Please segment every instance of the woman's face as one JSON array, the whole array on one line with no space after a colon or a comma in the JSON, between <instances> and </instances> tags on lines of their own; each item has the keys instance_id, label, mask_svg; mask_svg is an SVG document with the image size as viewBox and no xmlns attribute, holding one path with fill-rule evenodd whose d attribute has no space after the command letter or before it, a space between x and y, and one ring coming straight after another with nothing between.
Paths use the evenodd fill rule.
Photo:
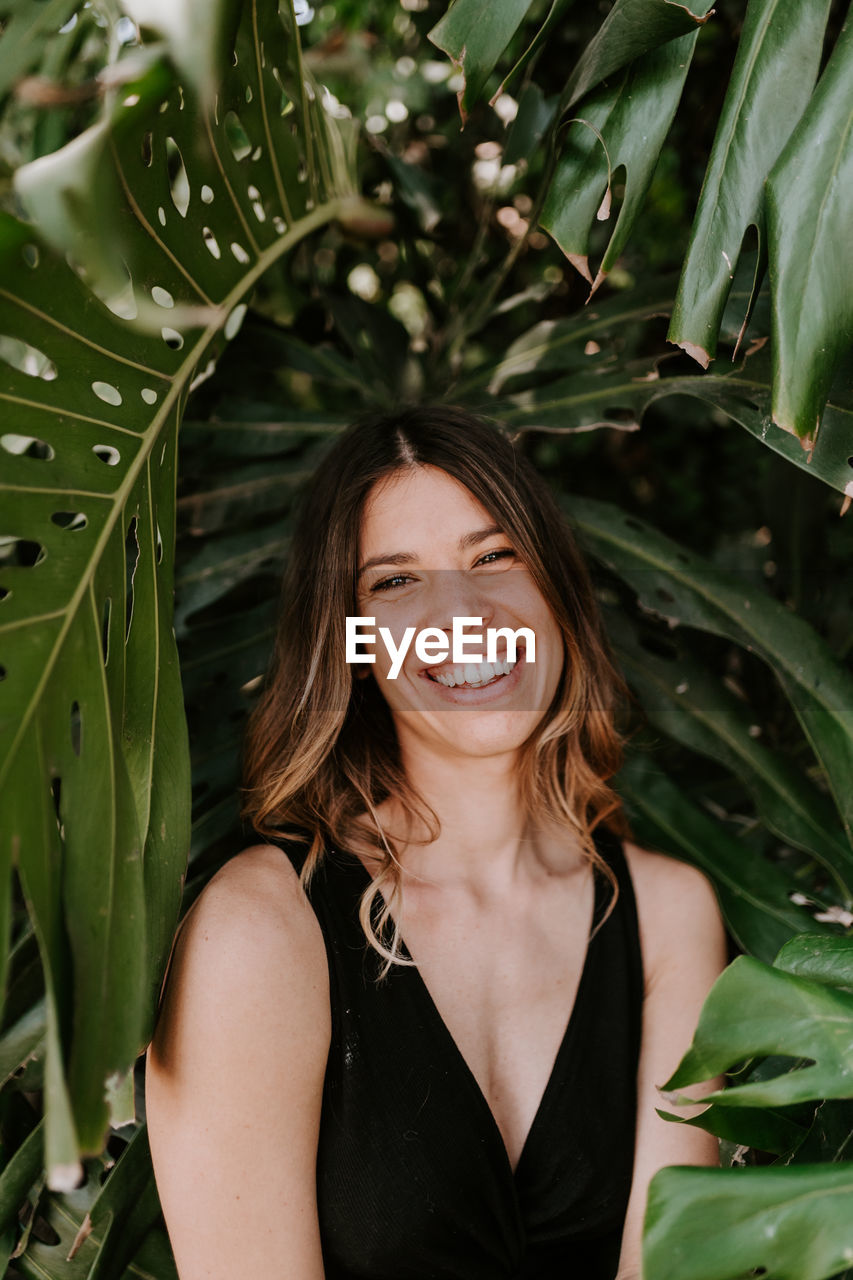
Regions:
<instances>
[{"instance_id":1,"label":"woman's face","mask_svg":"<svg viewBox=\"0 0 853 1280\"><path fill-rule=\"evenodd\" d=\"M353 668L356 673L372 673L391 711L404 757L417 747L450 756L483 758L517 751L542 720L558 687L564 660L563 638L549 607L510 540L465 486L434 466L419 466L396 472L375 486L365 504L360 534L357 597L359 616L376 620L359 628L376 636L375 643L361 651L375 653L375 664ZM489 629L530 630L535 637L535 648L523 635L518 642L515 665L510 662L506 637L495 638L497 663L474 661L454 662L452 652L438 662L427 660L452 642L454 618L482 618L482 625L466 625L466 654L486 658L485 645L475 641ZM429 627L433 644L416 651L416 637ZM386 628L393 645L385 644L379 629ZM407 631L410 642L402 657Z\"/></svg>"}]
</instances>

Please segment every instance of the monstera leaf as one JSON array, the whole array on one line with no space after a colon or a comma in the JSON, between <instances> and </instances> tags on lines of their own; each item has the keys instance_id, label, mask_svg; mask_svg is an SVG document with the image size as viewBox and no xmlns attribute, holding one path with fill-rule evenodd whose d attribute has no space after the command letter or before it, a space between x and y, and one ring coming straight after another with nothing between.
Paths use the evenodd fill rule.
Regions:
<instances>
[{"instance_id":1,"label":"monstera leaf","mask_svg":"<svg viewBox=\"0 0 853 1280\"><path fill-rule=\"evenodd\" d=\"M766 267L772 296L772 405L755 435L782 453L776 437L789 433L813 450L824 432L823 411L843 357L853 341L848 207L853 196L853 137L849 88L853 42L849 20L842 30L816 87L831 7L827 0L750 0L699 200L668 337L705 366L713 359L748 228L757 229L759 247L738 325L744 328ZM641 212L703 28L715 18L706 6L659 0L616 0L557 93L537 83L536 53L565 18L566 0L555 0L544 15L527 0L494 0L484 24L478 0L455 0L429 35L461 71L460 108L463 118L494 87L496 96L526 66L518 118L529 147L519 147L510 134L503 162L528 164L535 148L543 152L544 182L533 214L595 291L617 263ZM849 424L844 459L832 482L852 497ZM596 269L589 264L596 223L612 228ZM476 326L484 321L480 300L472 308ZM529 40L525 32L529 17L540 21ZM615 198L622 197L614 223Z\"/></svg>"},{"instance_id":2,"label":"monstera leaf","mask_svg":"<svg viewBox=\"0 0 853 1280\"><path fill-rule=\"evenodd\" d=\"M68 147L19 171L17 187L31 221L0 216L0 368L2 495L0 538L0 952L6 953L11 865L15 865L40 948L45 982L45 1154L51 1186L74 1185L81 1153L99 1152L108 1122L131 1118L129 1070L147 1035L178 908L189 839L189 782L186 731L172 625L176 434L188 392L242 322L246 295L264 272L306 234L335 218L368 230L372 214L355 196L347 140L304 70L292 7L269 0L196 5L197 31L164 17L161 43L131 48L113 69L103 119Z\"/></svg>"},{"instance_id":3,"label":"monstera leaf","mask_svg":"<svg viewBox=\"0 0 853 1280\"><path fill-rule=\"evenodd\" d=\"M800 0L783 5L780 0L751 0L703 185L668 337L706 366L714 356L721 320L748 225L757 227L762 244L766 239L763 188L768 174L808 101L816 80L829 7L828 0ZM762 271L767 251L759 257L757 267Z\"/></svg>"}]
</instances>

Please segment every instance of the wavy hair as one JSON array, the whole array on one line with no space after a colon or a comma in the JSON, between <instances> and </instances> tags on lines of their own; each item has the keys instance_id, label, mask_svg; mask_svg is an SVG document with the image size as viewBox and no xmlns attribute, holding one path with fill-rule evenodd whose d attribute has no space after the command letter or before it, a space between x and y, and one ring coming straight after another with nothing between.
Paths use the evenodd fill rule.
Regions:
<instances>
[{"instance_id":1,"label":"wavy hair","mask_svg":"<svg viewBox=\"0 0 853 1280\"><path fill-rule=\"evenodd\" d=\"M505 435L483 419L459 408L439 405L362 418L339 437L316 472L295 531L283 587L282 609L273 656L260 698L250 720L245 749L244 812L260 836L295 839L310 844L300 877L306 886L330 846L344 850L366 844L375 859L375 873L361 900L360 919L367 941L385 959L384 975L392 963L405 963L393 914L401 894L401 868L392 836L384 830L376 810L392 794L423 820L432 840L438 835L438 821L404 773L391 714L374 679L356 679L345 661L345 616L355 614L359 531L366 500L376 484L396 472L419 466L435 466L465 486L507 535L545 598L562 633L565 649L563 672L551 705L520 751L520 797L525 810L573 831L589 861L607 875L616 894L615 878L595 847L592 831L603 822L620 834L629 834L619 799L608 782L622 760L622 739L616 720L628 692L611 660L589 575L570 530L542 480Z\"/></svg>"}]
</instances>

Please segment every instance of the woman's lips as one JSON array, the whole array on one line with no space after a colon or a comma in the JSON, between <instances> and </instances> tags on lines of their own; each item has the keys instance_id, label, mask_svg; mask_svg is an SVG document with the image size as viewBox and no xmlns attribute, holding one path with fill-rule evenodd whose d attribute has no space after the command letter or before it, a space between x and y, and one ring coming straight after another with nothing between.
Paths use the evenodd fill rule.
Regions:
<instances>
[{"instance_id":1,"label":"woman's lips","mask_svg":"<svg viewBox=\"0 0 853 1280\"><path fill-rule=\"evenodd\" d=\"M471 705L491 702L504 697L513 691L520 682L526 663L524 650L519 648L516 663L510 663L505 659L495 664L472 663L462 664L461 668L456 664L443 664L434 668L427 667L418 672L419 677L428 682L430 689L443 701L453 705ZM452 685L441 682L436 676L441 675L455 677L455 671L461 669L465 682ZM489 677L482 683L476 678L485 675ZM469 675L476 677L474 683L468 683Z\"/></svg>"}]
</instances>

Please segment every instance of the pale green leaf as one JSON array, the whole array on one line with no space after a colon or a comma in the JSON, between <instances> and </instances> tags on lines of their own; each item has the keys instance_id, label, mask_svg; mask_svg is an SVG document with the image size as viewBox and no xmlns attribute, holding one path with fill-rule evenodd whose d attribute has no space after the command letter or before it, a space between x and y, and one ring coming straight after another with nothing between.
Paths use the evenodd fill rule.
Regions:
<instances>
[{"instance_id":1,"label":"pale green leaf","mask_svg":"<svg viewBox=\"0 0 853 1280\"><path fill-rule=\"evenodd\" d=\"M841 1164L725 1170L692 1168L665 1168L652 1180L648 1201L644 1247L644 1273L656 1280L735 1280L739 1277L765 1275L773 1280L825 1280L842 1272L853 1262L853 1222L849 1211L853 1189L853 1164Z\"/></svg>"}]
</instances>

